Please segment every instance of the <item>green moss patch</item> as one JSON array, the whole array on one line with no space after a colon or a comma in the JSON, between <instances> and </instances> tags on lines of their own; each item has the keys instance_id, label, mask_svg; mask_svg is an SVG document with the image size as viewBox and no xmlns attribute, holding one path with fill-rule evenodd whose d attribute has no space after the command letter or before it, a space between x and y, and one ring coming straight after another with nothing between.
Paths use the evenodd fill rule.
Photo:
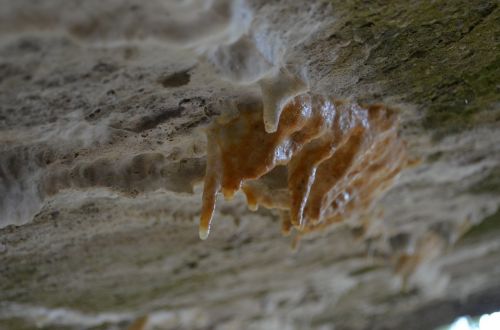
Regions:
<instances>
[{"instance_id":1,"label":"green moss patch","mask_svg":"<svg viewBox=\"0 0 500 330\"><path fill-rule=\"evenodd\" d=\"M383 85L384 94L398 96L405 102L417 104L420 110L424 112L423 127L431 131L438 137L463 130L484 122L500 121L500 9L496 1L479 1L457 0L436 2L426 1L413 2L401 1L374 1L369 3L360 0L343 5L350 18L335 36L342 39L352 39L369 50L367 58L356 74L360 74L361 90L364 83ZM483 116L482 112L499 112L498 114ZM340 53L340 60L348 62ZM346 50L345 57L350 56Z\"/></svg>"},{"instance_id":2,"label":"green moss patch","mask_svg":"<svg viewBox=\"0 0 500 330\"><path fill-rule=\"evenodd\" d=\"M497 168L492 169L490 173L485 177L471 187L470 192L474 194L500 194L500 167L495 167Z\"/></svg>"},{"instance_id":3,"label":"green moss patch","mask_svg":"<svg viewBox=\"0 0 500 330\"><path fill-rule=\"evenodd\" d=\"M497 232L500 233L500 208L497 212L492 215L487 217L482 221L478 224L472 227L460 240L467 240L476 238L484 235L485 234Z\"/></svg>"},{"instance_id":4,"label":"green moss patch","mask_svg":"<svg viewBox=\"0 0 500 330\"><path fill-rule=\"evenodd\" d=\"M352 271L352 272L349 273L350 276L359 276L367 274L381 269L382 268L384 268L384 266L378 265L372 265L370 266L362 267Z\"/></svg>"}]
</instances>

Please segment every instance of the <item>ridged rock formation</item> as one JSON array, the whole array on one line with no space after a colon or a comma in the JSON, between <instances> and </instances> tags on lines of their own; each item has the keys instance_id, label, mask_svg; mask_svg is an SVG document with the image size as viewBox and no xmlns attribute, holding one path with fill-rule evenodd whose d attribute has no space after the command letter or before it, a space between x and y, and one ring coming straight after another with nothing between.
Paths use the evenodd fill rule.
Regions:
<instances>
[{"instance_id":1,"label":"ridged rock formation","mask_svg":"<svg viewBox=\"0 0 500 330\"><path fill-rule=\"evenodd\" d=\"M0 0L0 329L318 329L433 329L465 314L478 315L500 309L500 212L500 135L499 64L500 6L493 0L412 1L173 0ZM213 217L209 239L200 241L197 231L202 216L202 237Z\"/></svg>"}]
</instances>

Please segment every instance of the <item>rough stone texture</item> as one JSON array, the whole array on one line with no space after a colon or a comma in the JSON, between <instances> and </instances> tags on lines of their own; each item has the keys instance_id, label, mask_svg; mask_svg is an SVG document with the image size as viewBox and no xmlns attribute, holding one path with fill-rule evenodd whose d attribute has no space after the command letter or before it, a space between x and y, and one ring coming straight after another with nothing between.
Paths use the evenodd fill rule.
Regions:
<instances>
[{"instance_id":1,"label":"rough stone texture","mask_svg":"<svg viewBox=\"0 0 500 330\"><path fill-rule=\"evenodd\" d=\"M16 1L2 0L0 6L0 329L124 329L147 314L146 329L431 329L460 315L490 312L500 307L500 202L500 86L500 9L496 1L285 1L215 1L213 8L196 1ZM281 236L277 213L248 211L241 196L230 202L220 201L211 237L204 243L197 238L197 222L200 206L200 181L204 173L206 140L201 128L235 101L248 97L260 97L259 81L283 69L302 78L313 92L362 101L381 102L401 109L401 136L407 141L410 156L421 161L401 174L396 184L383 198L366 233L349 223L303 237L297 249L291 249L293 238ZM397 259L404 253L423 257L417 265L398 265Z\"/></svg>"}]
</instances>

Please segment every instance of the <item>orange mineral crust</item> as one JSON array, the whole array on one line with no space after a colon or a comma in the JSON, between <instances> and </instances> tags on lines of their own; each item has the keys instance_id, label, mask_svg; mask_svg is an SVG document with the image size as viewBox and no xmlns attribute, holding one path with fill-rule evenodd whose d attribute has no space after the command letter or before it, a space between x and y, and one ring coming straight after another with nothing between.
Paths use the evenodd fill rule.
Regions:
<instances>
[{"instance_id":1,"label":"orange mineral crust","mask_svg":"<svg viewBox=\"0 0 500 330\"><path fill-rule=\"evenodd\" d=\"M200 225L200 238L205 239L208 235L218 193L222 192L225 198L230 198L240 189L244 191L250 209L255 210L259 205L271 209L280 209L282 216L284 233L294 228L301 233L313 231L354 216L364 215L370 210L377 195L391 184L392 180L406 164L405 146L397 134L398 119L394 111L381 105L362 106L337 100L332 98L306 93L296 97L286 105L281 115L277 130L267 134L262 118L262 105L239 105L240 116L226 121L219 120L211 124L207 131L208 142L207 161Z\"/></svg>"}]
</instances>

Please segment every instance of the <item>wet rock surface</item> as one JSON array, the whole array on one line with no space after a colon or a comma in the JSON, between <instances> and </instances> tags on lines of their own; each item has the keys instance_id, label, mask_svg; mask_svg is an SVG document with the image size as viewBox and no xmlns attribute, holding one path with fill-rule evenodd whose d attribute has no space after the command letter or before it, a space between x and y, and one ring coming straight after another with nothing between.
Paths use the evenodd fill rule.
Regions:
<instances>
[{"instance_id":1,"label":"wet rock surface","mask_svg":"<svg viewBox=\"0 0 500 330\"><path fill-rule=\"evenodd\" d=\"M451 321L458 315L490 312L500 307L499 179L500 159L499 55L500 9L496 1L399 2L374 1L189 1L4 1L0 1L0 272L0 329L125 329L130 326L147 329L380 329L429 329ZM280 235L279 213L267 210L249 211L241 193L233 201L220 201L214 216L217 223L206 242L197 237L207 145L204 128L221 113L238 113L235 104L246 99L265 100L266 128L272 129L280 106L304 90L363 103L382 103L398 110L401 123L400 134L415 165L405 169L378 204L366 228L350 220L306 236L292 249L293 239Z\"/></svg>"}]
</instances>

